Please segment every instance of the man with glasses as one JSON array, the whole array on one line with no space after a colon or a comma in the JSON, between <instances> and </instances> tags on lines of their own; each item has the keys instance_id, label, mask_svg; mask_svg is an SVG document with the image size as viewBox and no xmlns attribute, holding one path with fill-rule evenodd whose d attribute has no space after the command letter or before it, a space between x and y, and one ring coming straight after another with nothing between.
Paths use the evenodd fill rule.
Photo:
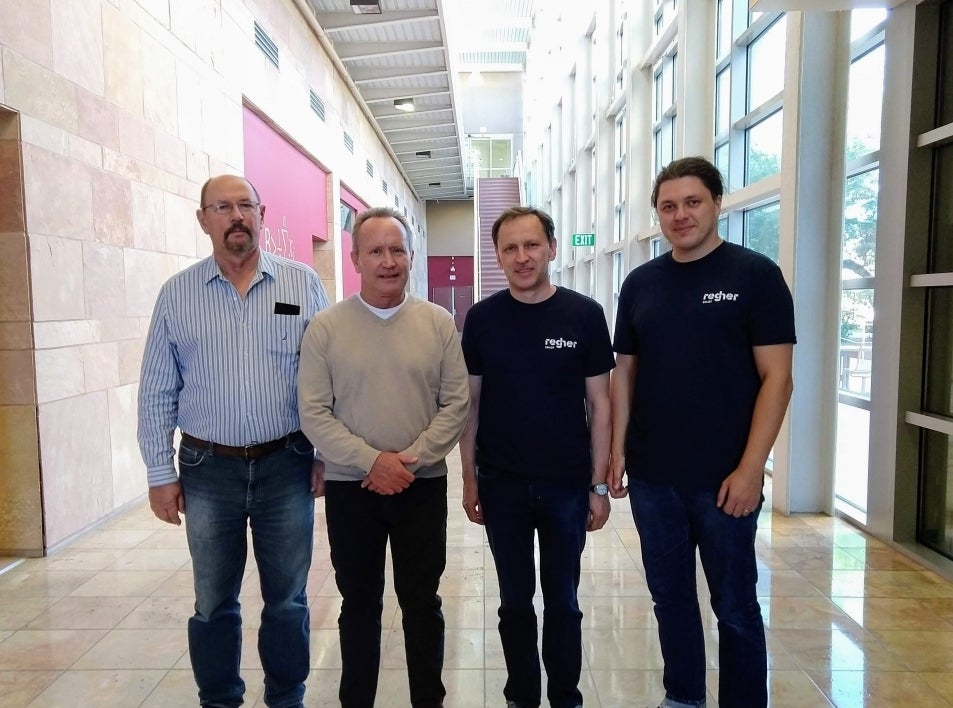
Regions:
<instances>
[{"instance_id":1,"label":"man with glasses","mask_svg":"<svg viewBox=\"0 0 953 708\"><path fill-rule=\"evenodd\" d=\"M201 706L241 706L246 687L239 673L242 637L239 595L247 553L246 529L249 525L263 601L258 647L265 678L265 704L282 708L302 706L309 665L309 615L305 586L312 556L314 505L320 469L314 462L313 447L299 427L296 386L300 342L310 318L329 303L318 275L308 266L261 251L258 243L265 210L253 185L241 177L226 175L211 178L202 188L197 220L212 242L212 255L169 279L159 292L145 347L139 391L139 444L147 469L151 509L160 520L178 525L184 512L194 579L195 613L188 621L189 652ZM173 432L181 429L178 477L173 462Z\"/></svg>"}]
</instances>

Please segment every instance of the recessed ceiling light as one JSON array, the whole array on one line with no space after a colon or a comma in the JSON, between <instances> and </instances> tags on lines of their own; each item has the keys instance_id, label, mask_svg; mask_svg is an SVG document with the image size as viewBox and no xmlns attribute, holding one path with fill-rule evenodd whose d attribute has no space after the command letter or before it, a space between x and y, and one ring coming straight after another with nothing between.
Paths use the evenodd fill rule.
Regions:
<instances>
[{"instance_id":1,"label":"recessed ceiling light","mask_svg":"<svg viewBox=\"0 0 953 708\"><path fill-rule=\"evenodd\" d=\"M395 109L406 112L413 112L415 109L414 99L410 97L404 98L395 99L393 104Z\"/></svg>"},{"instance_id":2,"label":"recessed ceiling light","mask_svg":"<svg viewBox=\"0 0 953 708\"><path fill-rule=\"evenodd\" d=\"M353 11L357 14L381 14L382 12L379 0L350 0L350 5Z\"/></svg>"}]
</instances>

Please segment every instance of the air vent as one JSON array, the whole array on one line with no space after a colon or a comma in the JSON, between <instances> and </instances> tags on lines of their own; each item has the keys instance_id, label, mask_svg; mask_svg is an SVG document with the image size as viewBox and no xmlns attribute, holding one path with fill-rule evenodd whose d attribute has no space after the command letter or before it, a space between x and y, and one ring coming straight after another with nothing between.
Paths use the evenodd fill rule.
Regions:
<instances>
[{"instance_id":1,"label":"air vent","mask_svg":"<svg viewBox=\"0 0 953 708\"><path fill-rule=\"evenodd\" d=\"M386 181L382 179L381 187L384 194L388 194L388 185Z\"/></svg>"},{"instance_id":2,"label":"air vent","mask_svg":"<svg viewBox=\"0 0 953 708\"><path fill-rule=\"evenodd\" d=\"M374 167L372 163L368 160L367 159L365 166L366 172L368 176L373 177L374 175Z\"/></svg>"},{"instance_id":3,"label":"air vent","mask_svg":"<svg viewBox=\"0 0 953 708\"><path fill-rule=\"evenodd\" d=\"M408 216L408 210L406 206L403 209L403 214L405 218Z\"/></svg>"},{"instance_id":4,"label":"air vent","mask_svg":"<svg viewBox=\"0 0 953 708\"><path fill-rule=\"evenodd\" d=\"M400 207L400 203L398 195L395 194L394 197L394 203L395 207L399 208Z\"/></svg>"},{"instance_id":5,"label":"air vent","mask_svg":"<svg viewBox=\"0 0 953 708\"><path fill-rule=\"evenodd\" d=\"M343 134L343 141L345 146L350 153L354 154L354 143L353 139L351 135L345 131Z\"/></svg>"},{"instance_id":6,"label":"air vent","mask_svg":"<svg viewBox=\"0 0 953 708\"><path fill-rule=\"evenodd\" d=\"M426 150L422 151L417 151L415 154L416 157L429 158L431 158L431 151L429 150Z\"/></svg>"},{"instance_id":7,"label":"air vent","mask_svg":"<svg viewBox=\"0 0 953 708\"><path fill-rule=\"evenodd\" d=\"M313 89L310 89L310 105L312 109L323 122L326 116L324 101L320 97Z\"/></svg>"},{"instance_id":8,"label":"air vent","mask_svg":"<svg viewBox=\"0 0 953 708\"><path fill-rule=\"evenodd\" d=\"M427 186L434 187L439 187L441 186L441 182L431 182L427 184L429 185Z\"/></svg>"},{"instance_id":9,"label":"air vent","mask_svg":"<svg viewBox=\"0 0 953 708\"><path fill-rule=\"evenodd\" d=\"M258 21L254 21L255 44L276 67L279 67L279 52L276 44L265 31Z\"/></svg>"}]
</instances>

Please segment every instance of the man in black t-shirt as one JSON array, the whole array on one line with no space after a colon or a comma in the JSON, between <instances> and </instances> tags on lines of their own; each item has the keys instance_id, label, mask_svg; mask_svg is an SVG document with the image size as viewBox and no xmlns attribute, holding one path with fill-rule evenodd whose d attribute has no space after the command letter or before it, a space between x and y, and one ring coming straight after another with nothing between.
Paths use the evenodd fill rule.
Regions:
<instances>
[{"instance_id":1,"label":"man in black t-shirt","mask_svg":"<svg viewBox=\"0 0 953 708\"><path fill-rule=\"evenodd\" d=\"M474 305L467 314L462 343L470 377L471 415L460 443L463 466L463 505L470 521L485 525L498 576L501 596L499 629L508 675L503 694L511 707L536 708L541 702L541 674L537 640L537 619L533 604L536 585L534 537L538 535L540 583L545 604L542 655L548 678L547 696L553 708L575 708L584 702L578 688L582 659L581 618L577 594L586 531L601 529L608 517L609 373L614 364L609 334L602 308L589 297L551 285L547 268L556 255L554 224L548 214L532 208L518 207L505 211L493 225L492 235L498 261L507 278L508 288Z\"/></svg>"},{"instance_id":2,"label":"man in black t-shirt","mask_svg":"<svg viewBox=\"0 0 953 708\"><path fill-rule=\"evenodd\" d=\"M664 665L665 708L706 705L704 634L695 582L696 548L700 554L719 628L719 708L757 708L767 706L767 671L764 626L756 594L757 571L754 544L766 462L792 393L792 356L795 339L792 297L777 266L766 257L721 239L716 231L724 185L717 169L704 158L684 158L670 163L657 176L652 197L663 235L673 250L637 268L625 279L620 293L614 344L618 362L611 382L612 424L610 491L613 497L629 496L639 534L646 577L654 601ZM627 472L628 490L621 482Z\"/></svg>"}]
</instances>

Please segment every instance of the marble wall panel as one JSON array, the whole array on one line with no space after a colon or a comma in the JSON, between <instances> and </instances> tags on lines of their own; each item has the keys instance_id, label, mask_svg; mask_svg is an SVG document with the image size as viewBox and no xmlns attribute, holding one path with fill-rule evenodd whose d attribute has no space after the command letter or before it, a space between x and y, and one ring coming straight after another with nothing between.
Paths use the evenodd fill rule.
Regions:
<instances>
[{"instance_id":1,"label":"marble wall panel","mask_svg":"<svg viewBox=\"0 0 953 708\"><path fill-rule=\"evenodd\" d=\"M92 197L95 207L93 213L93 231L95 240L108 245L129 247L134 245L133 232L133 217L132 186L128 179L106 171L99 170L92 172Z\"/></svg>"},{"instance_id":2,"label":"marble wall panel","mask_svg":"<svg viewBox=\"0 0 953 708\"><path fill-rule=\"evenodd\" d=\"M85 289L86 317L101 319L125 316L125 278L123 249L116 246L86 241L83 245L83 265L85 272Z\"/></svg>"},{"instance_id":3,"label":"marble wall panel","mask_svg":"<svg viewBox=\"0 0 953 708\"><path fill-rule=\"evenodd\" d=\"M104 68L105 98L126 111L135 115L141 115L143 108L141 41L142 34L139 27L119 10L107 5L102 5L102 25L104 49Z\"/></svg>"},{"instance_id":4,"label":"marble wall panel","mask_svg":"<svg viewBox=\"0 0 953 708\"><path fill-rule=\"evenodd\" d=\"M51 13L53 68L60 75L98 95L103 95L105 87L103 58L104 54L101 0L74 0L70 2L50 2Z\"/></svg>"},{"instance_id":5,"label":"marble wall panel","mask_svg":"<svg viewBox=\"0 0 953 708\"><path fill-rule=\"evenodd\" d=\"M49 0L18 0L4 4L4 10L0 15L0 44L21 55L30 61L47 68L51 68L53 64L51 10Z\"/></svg>"},{"instance_id":6,"label":"marble wall panel","mask_svg":"<svg viewBox=\"0 0 953 708\"><path fill-rule=\"evenodd\" d=\"M129 384L109 389L108 396L113 489L113 497L115 505L121 505L140 497L147 492L146 470L140 454L137 439L137 406L138 384Z\"/></svg>"},{"instance_id":7,"label":"marble wall panel","mask_svg":"<svg viewBox=\"0 0 953 708\"><path fill-rule=\"evenodd\" d=\"M27 229L30 234L41 234L83 239L93 239L92 201L92 170L85 164L31 145L23 145L23 160Z\"/></svg>"},{"instance_id":8,"label":"marble wall panel","mask_svg":"<svg viewBox=\"0 0 953 708\"><path fill-rule=\"evenodd\" d=\"M78 396L85 392L84 371L81 347L62 347L64 348L37 350L35 354L37 401L42 404Z\"/></svg>"},{"instance_id":9,"label":"marble wall panel","mask_svg":"<svg viewBox=\"0 0 953 708\"><path fill-rule=\"evenodd\" d=\"M31 321L30 274L28 259L28 239L24 232L0 233L0 242L3 246L3 258L0 258L0 322L27 322Z\"/></svg>"},{"instance_id":10,"label":"marble wall panel","mask_svg":"<svg viewBox=\"0 0 953 708\"><path fill-rule=\"evenodd\" d=\"M0 552L4 555L41 555L43 547L43 518L40 488L39 455L37 432L37 408L33 406L18 406L0 405L0 446L4 451L4 472L0 477Z\"/></svg>"},{"instance_id":11,"label":"marble wall panel","mask_svg":"<svg viewBox=\"0 0 953 708\"><path fill-rule=\"evenodd\" d=\"M74 133L78 127L77 86L68 80L39 65L25 59L21 56L8 50L3 50L5 100L8 105L14 106L23 113Z\"/></svg>"},{"instance_id":12,"label":"marble wall panel","mask_svg":"<svg viewBox=\"0 0 953 708\"><path fill-rule=\"evenodd\" d=\"M40 405L38 414L41 455L41 475L43 491L47 546L55 546L101 519L113 510L111 448L108 404L106 392L96 392ZM98 421L92 426L89 421Z\"/></svg>"}]
</instances>

